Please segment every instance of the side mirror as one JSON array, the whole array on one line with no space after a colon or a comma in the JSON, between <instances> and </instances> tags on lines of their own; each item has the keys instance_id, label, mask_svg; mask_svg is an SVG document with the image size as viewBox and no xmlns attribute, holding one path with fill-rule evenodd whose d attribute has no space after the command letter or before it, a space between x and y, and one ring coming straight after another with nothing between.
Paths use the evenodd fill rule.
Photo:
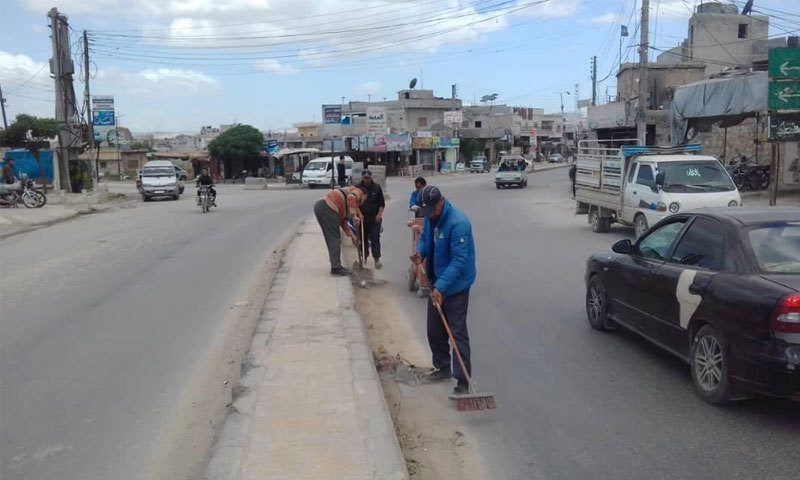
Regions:
<instances>
[{"instance_id":1,"label":"side mirror","mask_svg":"<svg viewBox=\"0 0 800 480\"><path fill-rule=\"evenodd\" d=\"M665 176L664 172L659 172L656 176L655 184L657 188L663 188L665 180Z\"/></svg>"},{"instance_id":2,"label":"side mirror","mask_svg":"<svg viewBox=\"0 0 800 480\"><path fill-rule=\"evenodd\" d=\"M628 239L624 239L617 242L612 246L612 251L619 254L629 254L633 251L633 246L632 242Z\"/></svg>"}]
</instances>

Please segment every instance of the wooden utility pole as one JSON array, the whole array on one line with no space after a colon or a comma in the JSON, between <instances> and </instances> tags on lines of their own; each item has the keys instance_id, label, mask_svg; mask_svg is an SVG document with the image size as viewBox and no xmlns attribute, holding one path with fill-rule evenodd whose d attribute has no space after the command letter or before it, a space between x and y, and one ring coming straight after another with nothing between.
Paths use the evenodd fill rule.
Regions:
<instances>
[{"instance_id":1,"label":"wooden utility pole","mask_svg":"<svg viewBox=\"0 0 800 480\"><path fill-rule=\"evenodd\" d=\"M90 150L95 145L93 129L93 119L91 107L90 88L89 82L90 74L88 40L87 31L83 30L83 47L84 93L84 100L87 123L86 138ZM99 184L99 145L98 143L94 166L95 176L95 185Z\"/></svg>"},{"instance_id":2,"label":"wooden utility pole","mask_svg":"<svg viewBox=\"0 0 800 480\"><path fill-rule=\"evenodd\" d=\"M641 33L639 51L640 56L639 63L639 90L637 114L637 136L640 145L646 145L647 126L646 119L648 96L648 69L649 29L649 0L642 0L641 20L640 29Z\"/></svg>"},{"instance_id":3,"label":"wooden utility pole","mask_svg":"<svg viewBox=\"0 0 800 480\"><path fill-rule=\"evenodd\" d=\"M7 122L5 107L5 99L2 94L2 89L0 86L0 110L2 110L2 114L3 120L4 130L7 130L8 127Z\"/></svg>"},{"instance_id":4,"label":"wooden utility pole","mask_svg":"<svg viewBox=\"0 0 800 480\"><path fill-rule=\"evenodd\" d=\"M69 30L67 18L54 7L47 13L51 20L51 32L53 55L51 62L51 72L54 76L55 86L55 111L56 119L60 125L58 137L59 141L59 153L58 166L60 185L61 189L71 190L70 173L70 161L76 161L81 143L80 131L76 132L76 103L73 82L74 65L70 55Z\"/></svg>"},{"instance_id":5,"label":"wooden utility pole","mask_svg":"<svg viewBox=\"0 0 800 480\"><path fill-rule=\"evenodd\" d=\"M597 93L597 56L593 56L592 59L592 101L591 105L596 107Z\"/></svg>"}]
</instances>

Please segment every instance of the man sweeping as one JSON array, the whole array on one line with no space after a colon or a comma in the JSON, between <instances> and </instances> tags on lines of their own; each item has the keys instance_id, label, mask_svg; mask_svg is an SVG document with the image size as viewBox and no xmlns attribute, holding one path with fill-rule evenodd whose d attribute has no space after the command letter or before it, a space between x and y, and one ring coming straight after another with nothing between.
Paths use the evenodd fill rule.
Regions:
<instances>
[{"instance_id":1,"label":"man sweeping","mask_svg":"<svg viewBox=\"0 0 800 480\"><path fill-rule=\"evenodd\" d=\"M318 200L314 207L314 212L323 233L329 254L331 269L331 275L338 276L348 276L351 272L341 265L341 239L339 228L343 230L355 245L359 245L359 239L351 230L348 224L349 219L358 228L363 220L359 209L364 202L365 196L361 189L354 187L344 187L330 190L323 199Z\"/></svg>"},{"instance_id":2,"label":"man sweeping","mask_svg":"<svg viewBox=\"0 0 800 480\"><path fill-rule=\"evenodd\" d=\"M469 337L467 327L467 314L470 288L476 278L475 251L470 222L466 215L457 209L444 197L436 186L427 185L418 192L419 213L426 218L417 251L410 258L416 265L427 259L427 277L432 288L427 311L427 335L432 354L433 370L428 379L434 381L445 380L453 376L458 380L452 395L465 395L469 393L468 377L471 373ZM441 306L463 360L466 373L461 370L460 362L454 362L451 356L448 335L435 305Z\"/></svg>"}]
</instances>

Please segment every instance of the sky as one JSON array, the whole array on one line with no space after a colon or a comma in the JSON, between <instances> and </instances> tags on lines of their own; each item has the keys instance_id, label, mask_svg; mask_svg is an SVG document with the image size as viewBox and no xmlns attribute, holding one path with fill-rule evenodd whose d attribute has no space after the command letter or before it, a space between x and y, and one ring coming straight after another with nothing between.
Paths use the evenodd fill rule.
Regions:
<instances>
[{"instance_id":1,"label":"sky","mask_svg":"<svg viewBox=\"0 0 800 480\"><path fill-rule=\"evenodd\" d=\"M320 121L322 104L397 98L397 93L417 77L418 88L433 89L436 96L449 97L454 83L465 105L478 101L483 95L498 93L496 103L558 111L562 95L566 111L575 111L575 84L581 98L591 98L590 57L598 56L599 100L614 92L616 67L619 62L620 25L627 25L632 36L623 39L622 60L637 61L639 0L83 0L0 0L0 18L5 19L0 35L0 81L10 119L20 113L54 117L53 84L47 64L52 48L46 14L54 4L69 18L76 70L82 69L82 33L86 29L90 42L90 87L93 95L114 95L120 124L138 132L198 132L202 125L248 123L262 130L291 129L294 122ZM651 58L686 38L687 22L696 0L650 0ZM755 0L755 12L771 15L770 37L800 32L800 0ZM74 76L77 99L83 98L83 74ZM742 6L745 0L727 0Z\"/></svg>"}]
</instances>

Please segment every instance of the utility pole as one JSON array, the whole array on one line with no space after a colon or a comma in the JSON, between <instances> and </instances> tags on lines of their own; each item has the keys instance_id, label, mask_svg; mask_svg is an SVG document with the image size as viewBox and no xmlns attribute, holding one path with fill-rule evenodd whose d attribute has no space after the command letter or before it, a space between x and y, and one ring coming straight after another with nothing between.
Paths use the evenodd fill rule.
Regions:
<instances>
[{"instance_id":1,"label":"utility pole","mask_svg":"<svg viewBox=\"0 0 800 480\"><path fill-rule=\"evenodd\" d=\"M75 133L76 104L72 78L74 71L74 66L70 56L69 29L66 16L61 15L55 7L47 13L51 20L51 32L53 55L51 62L52 73L55 81L55 116L60 125L58 137L59 141L59 155L58 164L60 187L62 189L71 190L70 173L70 161L76 161L81 142L80 135Z\"/></svg>"},{"instance_id":2,"label":"utility pole","mask_svg":"<svg viewBox=\"0 0 800 480\"><path fill-rule=\"evenodd\" d=\"M93 120L90 97L89 74L89 55L87 31L83 30L83 55L84 77L84 99L87 122L87 138L86 140L90 147L94 145ZM95 185L99 184L99 145L98 150L95 160Z\"/></svg>"},{"instance_id":3,"label":"utility pole","mask_svg":"<svg viewBox=\"0 0 800 480\"><path fill-rule=\"evenodd\" d=\"M593 56L592 59L592 101L591 105L596 107L597 93L597 56Z\"/></svg>"},{"instance_id":4,"label":"utility pole","mask_svg":"<svg viewBox=\"0 0 800 480\"><path fill-rule=\"evenodd\" d=\"M642 0L641 21L640 27L641 33L639 51L640 56L639 63L639 91L637 113L637 137L640 145L646 145L646 139L647 129L646 118L648 95L648 71L649 27L649 0Z\"/></svg>"},{"instance_id":5,"label":"utility pole","mask_svg":"<svg viewBox=\"0 0 800 480\"><path fill-rule=\"evenodd\" d=\"M0 86L0 110L2 110L2 114L3 120L4 130L7 130L8 127L7 122L5 107L5 99L2 94L2 89Z\"/></svg>"}]
</instances>

